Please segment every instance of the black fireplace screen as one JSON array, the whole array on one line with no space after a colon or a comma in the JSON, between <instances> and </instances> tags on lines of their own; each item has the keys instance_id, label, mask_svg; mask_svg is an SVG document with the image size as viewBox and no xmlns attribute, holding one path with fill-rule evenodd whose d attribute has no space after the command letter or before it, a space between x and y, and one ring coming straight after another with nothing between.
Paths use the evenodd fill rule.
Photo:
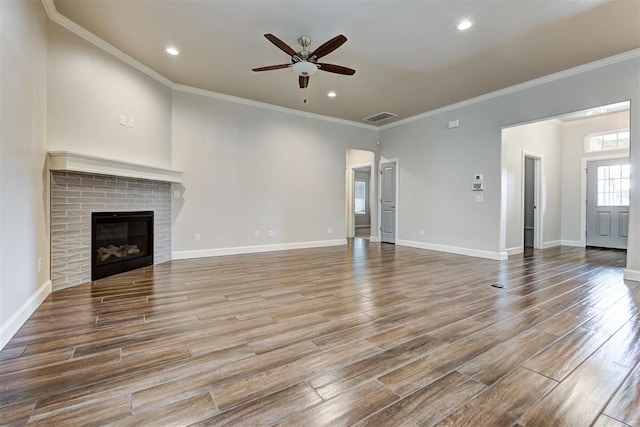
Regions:
<instances>
[{"instance_id":1,"label":"black fireplace screen","mask_svg":"<svg viewBox=\"0 0 640 427\"><path fill-rule=\"evenodd\" d=\"M154 215L153 211L138 211L134 212L92 212L92 281L122 272L153 264L153 221Z\"/></svg>"}]
</instances>

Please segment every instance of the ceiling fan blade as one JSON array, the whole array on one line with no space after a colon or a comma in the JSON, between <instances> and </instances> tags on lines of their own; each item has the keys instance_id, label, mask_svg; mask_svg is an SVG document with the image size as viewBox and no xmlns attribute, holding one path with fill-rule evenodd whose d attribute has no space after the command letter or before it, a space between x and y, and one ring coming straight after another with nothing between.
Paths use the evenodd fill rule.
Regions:
<instances>
[{"instance_id":1,"label":"ceiling fan blade","mask_svg":"<svg viewBox=\"0 0 640 427\"><path fill-rule=\"evenodd\" d=\"M344 35L339 35L324 43L311 53L310 58L315 56L317 60L318 59L334 51L348 40Z\"/></svg>"},{"instance_id":2,"label":"ceiling fan blade","mask_svg":"<svg viewBox=\"0 0 640 427\"><path fill-rule=\"evenodd\" d=\"M266 71L280 69L287 68L291 66L293 64L280 64L278 65L274 65L270 66L260 67L252 69L252 71L257 72L262 71Z\"/></svg>"},{"instance_id":3,"label":"ceiling fan blade","mask_svg":"<svg viewBox=\"0 0 640 427\"><path fill-rule=\"evenodd\" d=\"M307 88L309 80L309 76L299 76L299 85L301 89Z\"/></svg>"},{"instance_id":4,"label":"ceiling fan blade","mask_svg":"<svg viewBox=\"0 0 640 427\"><path fill-rule=\"evenodd\" d=\"M347 67L331 64L321 63L317 63L315 64L319 66L319 70L325 71L338 74L351 75L355 74L356 70Z\"/></svg>"},{"instance_id":5,"label":"ceiling fan blade","mask_svg":"<svg viewBox=\"0 0 640 427\"><path fill-rule=\"evenodd\" d=\"M272 34L264 34L265 39L266 38L277 47L287 54L292 57L297 55L297 52L292 48L284 42Z\"/></svg>"}]
</instances>

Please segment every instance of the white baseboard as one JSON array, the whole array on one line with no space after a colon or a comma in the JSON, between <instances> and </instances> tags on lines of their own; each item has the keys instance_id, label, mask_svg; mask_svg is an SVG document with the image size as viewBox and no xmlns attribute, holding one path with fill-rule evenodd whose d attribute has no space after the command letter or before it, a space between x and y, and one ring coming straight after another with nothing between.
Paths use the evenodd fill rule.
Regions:
<instances>
[{"instance_id":1,"label":"white baseboard","mask_svg":"<svg viewBox=\"0 0 640 427\"><path fill-rule=\"evenodd\" d=\"M554 241L543 242L542 245L542 249L545 249L554 247L561 246L562 242L561 240L556 240Z\"/></svg>"},{"instance_id":2,"label":"white baseboard","mask_svg":"<svg viewBox=\"0 0 640 427\"><path fill-rule=\"evenodd\" d=\"M406 246L430 250L442 252L458 254L467 256L483 258L495 260L506 260L508 256L507 252L497 252L450 246L446 245L434 244L396 239L396 245Z\"/></svg>"},{"instance_id":3,"label":"white baseboard","mask_svg":"<svg viewBox=\"0 0 640 427\"><path fill-rule=\"evenodd\" d=\"M520 254L524 253L524 248L520 246L521 247L515 247L506 249L506 254L507 252L508 256Z\"/></svg>"},{"instance_id":4,"label":"white baseboard","mask_svg":"<svg viewBox=\"0 0 640 427\"><path fill-rule=\"evenodd\" d=\"M4 347L15 334L52 291L52 282L48 280L19 308L14 313L0 328L0 350Z\"/></svg>"},{"instance_id":5,"label":"white baseboard","mask_svg":"<svg viewBox=\"0 0 640 427\"><path fill-rule=\"evenodd\" d=\"M333 240L315 241L264 245L244 246L238 247L220 248L186 251L179 251L173 252L173 260L232 255L254 253L278 251L284 250L301 249L322 247L344 245L348 244L346 239L337 239Z\"/></svg>"},{"instance_id":6,"label":"white baseboard","mask_svg":"<svg viewBox=\"0 0 640 427\"><path fill-rule=\"evenodd\" d=\"M376 236L371 235L369 238L369 241L373 243L381 242L380 241L380 239Z\"/></svg>"},{"instance_id":7,"label":"white baseboard","mask_svg":"<svg viewBox=\"0 0 640 427\"><path fill-rule=\"evenodd\" d=\"M572 240L561 240L561 244L562 246L577 247L585 247L585 243L580 241Z\"/></svg>"},{"instance_id":8,"label":"white baseboard","mask_svg":"<svg viewBox=\"0 0 640 427\"><path fill-rule=\"evenodd\" d=\"M626 280L640 282L640 271L635 270L625 269L623 274L623 278Z\"/></svg>"}]
</instances>

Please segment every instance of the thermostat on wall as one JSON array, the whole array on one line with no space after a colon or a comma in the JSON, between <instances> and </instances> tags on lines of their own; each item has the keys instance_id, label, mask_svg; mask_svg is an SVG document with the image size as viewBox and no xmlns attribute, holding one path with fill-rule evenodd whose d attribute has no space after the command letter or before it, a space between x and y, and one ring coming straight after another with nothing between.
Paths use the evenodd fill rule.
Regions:
<instances>
[{"instance_id":1,"label":"thermostat on wall","mask_svg":"<svg viewBox=\"0 0 640 427\"><path fill-rule=\"evenodd\" d=\"M482 182L472 182L472 191L483 191L484 189L484 183Z\"/></svg>"}]
</instances>

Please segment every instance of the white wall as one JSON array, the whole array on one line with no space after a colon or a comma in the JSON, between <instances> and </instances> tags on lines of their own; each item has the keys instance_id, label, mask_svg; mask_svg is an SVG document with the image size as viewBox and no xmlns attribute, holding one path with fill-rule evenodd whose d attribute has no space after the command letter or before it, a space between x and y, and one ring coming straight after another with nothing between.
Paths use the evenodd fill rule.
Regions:
<instances>
[{"instance_id":1,"label":"white wall","mask_svg":"<svg viewBox=\"0 0 640 427\"><path fill-rule=\"evenodd\" d=\"M556 246L560 244L561 236L561 191L560 180L562 137L562 124L556 119L503 129L503 141L505 153L505 163L507 178L506 244L507 252L513 253L523 252L523 153L535 154L541 157L541 174L540 203L536 208L541 211L542 221L542 247Z\"/></svg>"},{"instance_id":2,"label":"white wall","mask_svg":"<svg viewBox=\"0 0 640 427\"><path fill-rule=\"evenodd\" d=\"M584 197L582 185L584 173L582 163L584 159L602 158L602 156L610 156L629 157L629 150L617 150L613 152L599 153L584 153L584 139L587 134L592 133L621 129L629 127L629 112L621 112L571 121L563 124L562 131L562 214L561 226L562 230L562 239L565 244L580 245L585 245L584 232L583 203ZM635 137L633 143L636 145L640 144L640 140Z\"/></svg>"},{"instance_id":3,"label":"white wall","mask_svg":"<svg viewBox=\"0 0 640 427\"><path fill-rule=\"evenodd\" d=\"M49 272L49 250L46 205L48 198L45 185L47 175L44 167L46 155L46 114L47 96L46 91L47 21L41 2L18 0L2 0L0 4L0 159L0 350L50 291ZM38 257L42 260L41 272L37 268Z\"/></svg>"},{"instance_id":4,"label":"white wall","mask_svg":"<svg viewBox=\"0 0 640 427\"><path fill-rule=\"evenodd\" d=\"M158 167L171 168L171 89L135 69L51 21L49 25L48 97L48 150L63 150ZM119 122L121 114L134 119L134 127L121 126Z\"/></svg>"},{"instance_id":5,"label":"white wall","mask_svg":"<svg viewBox=\"0 0 640 427\"><path fill-rule=\"evenodd\" d=\"M345 237L345 181L346 147L373 150L377 136L374 130L314 119L174 90L172 135L173 147L173 168L184 171L184 184L180 199L174 199L174 253L179 257L184 257L255 251L278 247L289 247L293 244L303 245L311 242L340 243ZM200 242L194 242L195 233L200 234ZM274 230L274 237L268 237L269 230ZM255 237L254 231L259 231L261 237Z\"/></svg>"},{"instance_id":6,"label":"white wall","mask_svg":"<svg viewBox=\"0 0 640 427\"><path fill-rule=\"evenodd\" d=\"M489 257L504 257L506 246L506 177L502 180L501 128L516 124L530 122L566 113L631 99L631 161L633 170L640 170L640 143L634 143L640 134L640 108L633 107L640 104L640 59L636 53L596 68L582 66L579 73L565 73L523 87L519 90L511 90L426 114L415 120L385 127L380 131L381 157L399 158L398 243ZM640 277L640 191L632 193L629 248L627 264L628 276L636 271ZM476 203L470 188L474 173L483 173L485 180L484 203ZM460 119L460 127L448 130L447 122ZM640 188L640 175L634 175L634 188ZM421 228L425 230L425 236L418 235Z\"/></svg>"}]
</instances>

